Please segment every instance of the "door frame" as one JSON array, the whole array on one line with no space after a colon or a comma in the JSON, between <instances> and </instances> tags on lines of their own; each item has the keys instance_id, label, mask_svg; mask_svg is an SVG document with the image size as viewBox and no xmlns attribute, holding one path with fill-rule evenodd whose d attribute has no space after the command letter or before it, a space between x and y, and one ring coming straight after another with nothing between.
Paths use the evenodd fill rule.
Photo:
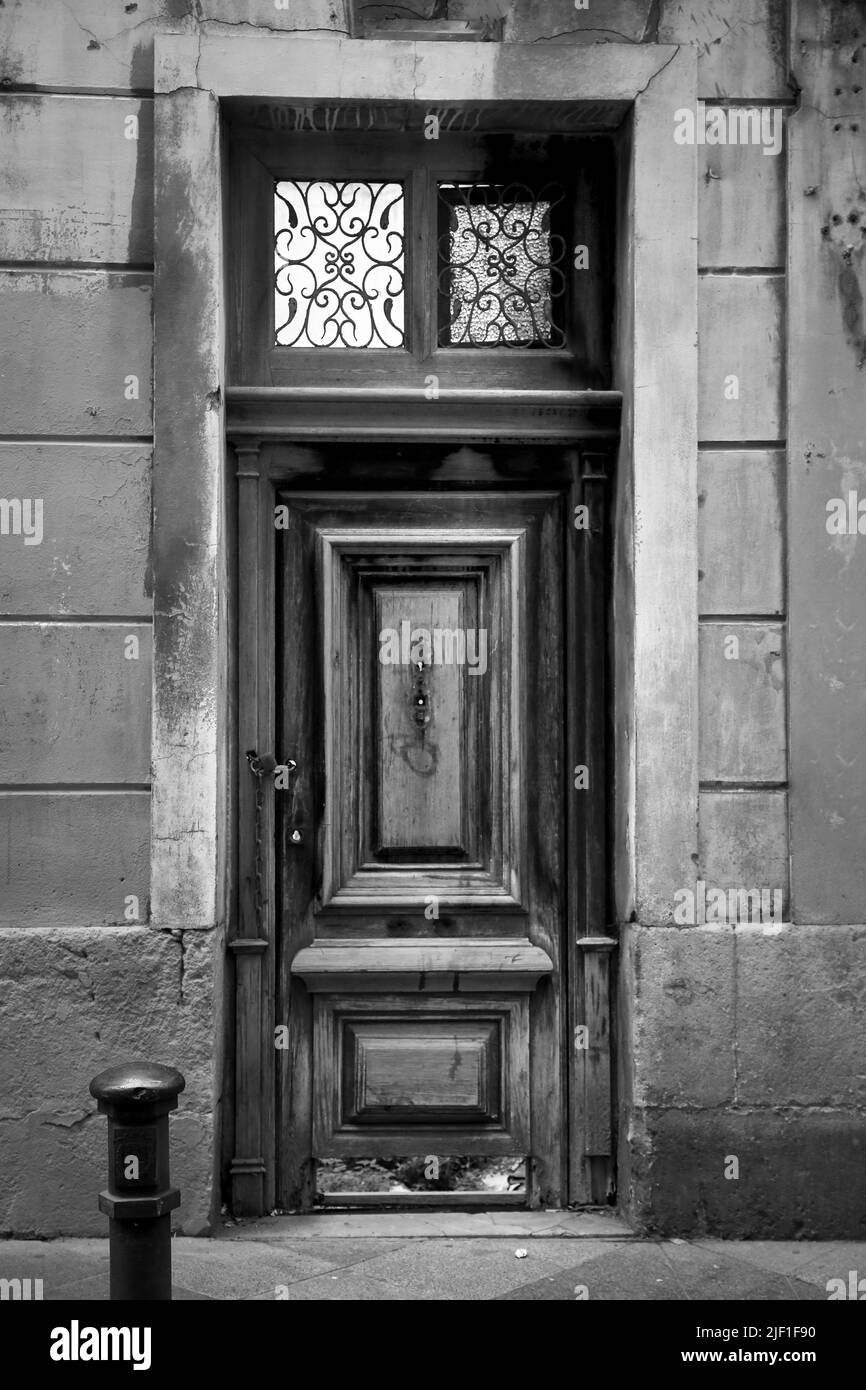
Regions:
<instances>
[{"instance_id":1,"label":"door frame","mask_svg":"<svg viewBox=\"0 0 866 1390\"><path fill-rule=\"evenodd\" d=\"M214 1150L215 1207L222 1168L231 1166L233 1197L250 1214L270 1210L273 1194L263 1040L243 1006L260 1015L262 963L268 946L242 933L232 952L237 988L225 994L222 942L236 935L235 831L239 785L232 708L234 603L253 566L239 565L237 597L233 585L234 490L225 466L227 418L224 147L221 126L221 101L295 102L412 101L449 109L495 101L531 105L541 99L617 114L623 153L614 367L623 416L614 508L614 914L617 923L670 926L673 885L694 886L697 851L697 149L673 141L674 112L696 100L696 60L692 50L668 45L594 45L540 49L531 45L305 38L294 34L228 33L204 22L198 34L158 32L155 42L155 329L153 786L151 848L151 925L155 930L213 933L214 991L214 1033L214 1096L228 1091ZM628 953L620 978L621 1058L628 1059L633 982ZM521 405L510 391L494 407L491 434ZM620 1073L626 1114L632 1087L626 1060ZM238 399L231 404L250 431L250 403ZM255 409L281 413L273 390ZM572 400L559 415L565 428Z\"/></svg>"},{"instance_id":2,"label":"door frame","mask_svg":"<svg viewBox=\"0 0 866 1390\"><path fill-rule=\"evenodd\" d=\"M561 1008L565 1026L561 1037L563 1108L566 1124L561 1174L552 1187L562 1204L603 1203L613 1190L615 1155L611 960L617 943L609 909L611 873L608 852L608 824L612 806L607 792L609 728L608 695L610 535L609 515L615 457L617 406L608 401L604 428L596 415L588 445L571 444L563 451L572 458L572 483L562 490L567 521L586 505L588 526L569 526L564 544L563 615L565 726L562 732L565 768L589 767L590 795L564 791L564 857L568 867L559 957ZM230 426L238 489L238 554L245 558L239 569L237 742L239 891L237 933L229 945L235 956L237 1028L236 1074L242 1081L236 1115L236 1150L232 1165L234 1210L249 1215L244 1189L249 1177L260 1175L273 1185L271 1203L280 1199L281 1094L285 1081L279 1071L290 1059L274 1047L275 1028L290 1021L276 1014L281 994L276 855L277 815L273 780L262 780L259 830L263 900L256 908L256 783L247 766L246 750L272 751L279 761L291 751L276 748L277 705L275 641L279 581L274 510L281 487L304 475L305 449L298 447L299 471L288 473L282 460L294 440L234 434ZM521 432L514 430L502 443L540 445L529 419ZM550 487L540 462L537 478L528 473L518 492ZM531 1205L549 1205L552 1196L527 1182ZM498 490L494 476L477 476L471 491ZM315 1196L312 1182L291 1201L309 1209ZM350 443L354 436L318 426L329 441ZM442 442L430 415L429 442ZM453 1194L442 1194L455 1206L462 1200ZM571 428L582 428L578 412ZM408 478L404 489L418 490Z\"/></svg>"}]
</instances>

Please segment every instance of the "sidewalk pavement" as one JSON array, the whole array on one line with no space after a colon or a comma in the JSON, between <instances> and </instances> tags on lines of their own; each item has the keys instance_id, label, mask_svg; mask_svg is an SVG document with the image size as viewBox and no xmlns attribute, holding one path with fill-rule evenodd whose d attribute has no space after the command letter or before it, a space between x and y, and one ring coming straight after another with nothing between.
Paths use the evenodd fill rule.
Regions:
<instances>
[{"instance_id":1,"label":"sidewalk pavement","mask_svg":"<svg viewBox=\"0 0 866 1390\"><path fill-rule=\"evenodd\" d=\"M866 1271L866 1242L790 1242L654 1239L637 1237L611 1212L365 1213L328 1212L224 1224L216 1238L173 1238L172 1245L175 1300L469 1301L532 1300L827 1300L829 1279L849 1280L849 1271ZM0 1240L0 1279L42 1279L44 1300L108 1300L108 1239Z\"/></svg>"}]
</instances>

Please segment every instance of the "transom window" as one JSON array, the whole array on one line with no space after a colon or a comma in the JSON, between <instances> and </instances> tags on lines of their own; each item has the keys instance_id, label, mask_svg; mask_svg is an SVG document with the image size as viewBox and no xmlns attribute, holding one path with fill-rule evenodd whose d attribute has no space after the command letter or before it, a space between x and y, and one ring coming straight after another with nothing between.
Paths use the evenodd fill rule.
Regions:
<instances>
[{"instance_id":1,"label":"transom window","mask_svg":"<svg viewBox=\"0 0 866 1390\"><path fill-rule=\"evenodd\" d=\"M536 132L451 133L443 126L437 139L425 139L423 112L406 111L402 130L305 130L266 135L241 128L231 146L234 327L229 336L231 379L239 385L422 387L431 394L450 387L604 388L610 384L614 184L613 147L608 137Z\"/></svg>"},{"instance_id":2,"label":"transom window","mask_svg":"<svg viewBox=\"0 0 866 1390\"><path fill-rule=\"evenodd\" d=\"M537 195L523 185L439 184L440 221L438 244L440 306L438 343L442 347L566 347L566 338L561 316L566 284L564 269L566 240L552 231L552 214L564 202L565 188L550 184Z\"/></svg>"},{"instance_id":3,"label":"transom window","mask_svg":"<svg viewBox=\"0 0 866 1390\"><path fill-rule=\"evenodd\" d=\"M404 345L404 191L400 183L345 181L277 182L275 197L275 344L290 347L398 348Z\"/></svg>"}]
</instances>

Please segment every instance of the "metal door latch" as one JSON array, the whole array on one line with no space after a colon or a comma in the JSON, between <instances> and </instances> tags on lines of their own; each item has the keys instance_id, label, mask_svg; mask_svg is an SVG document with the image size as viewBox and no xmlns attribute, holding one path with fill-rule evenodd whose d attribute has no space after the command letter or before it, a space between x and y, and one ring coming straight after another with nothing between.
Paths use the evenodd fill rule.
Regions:
<instances>
[{"instance_id":1,"label":"metal door latch","mask_svg":"<svg viewBox=\"0 0 866 1390\"><path fill-rule=\"evenodd\" d=\"M293 759L287 759L285 763L279 764L272 754L258 755L255 750L248 750L246 756L251 772L258 778L277 772L283 772L291 774L297 771L297 762Z\"/></svg>"},{"instance_id":2,"label":"metal door latch","mask_svg":"<svg viewBox=\"0 0 866 1390\"><path fill-rule=\"evenodd\" d=\"M256 844L260 842L263 797L262 784L264 778L273 775L276 790L282 790L288 787L288 777L298 772L297 762L293 759L287 759L285 763L279 764L271 753L260 755L254 750L247 750L246 757L251 771L257 780L256 801ZM298 786L297 779L293 784L291 805L288 817L289 823L295 820L297 815ZM303 842L303 829L295 827L288 832L289 843L296 846Z\"/></svg>"},{"instance_id":3,"label":"metal door latch","mask_svg":"<svg viewBox=\"0 0 866 1390\"><path fill-rule=\"evenodd\" d=\"M254 749L247 751L246 756L251 771L258 779L273 772L277 765L276 760L272 754L258 755Z\"/></svg>"}]
</instances>

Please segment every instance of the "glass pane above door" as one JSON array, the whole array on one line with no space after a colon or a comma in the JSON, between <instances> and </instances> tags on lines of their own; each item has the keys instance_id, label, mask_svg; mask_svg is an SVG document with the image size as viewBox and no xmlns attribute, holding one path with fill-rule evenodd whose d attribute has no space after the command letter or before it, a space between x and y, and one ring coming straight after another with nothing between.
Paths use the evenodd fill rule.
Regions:
<instances>
[{"instance_id":1,"label":"glass pane above door","mask_svg":"<svg viewBox=\"0 0 866 1390\"><path fill-rule=\"evenodd\" d=\"M564 271L566 240L552 230L556 211L563 202L565 190L550 183L537 196L525 185L439 184L439 238L438 243L440 300L439 347L533 347L562 348L566 341L562 311L566 282Z\"/></svg>"},{"instance_id":2,"label":"glass pane above door","mask_svg":"<svg viewBox=\"0 0 866 1390\"><path fill-rule=\"evenodd\" d=\"M398 182L320 181L301 182L280 180L275 189L275 345L304 348L401 348L404 344L404 191Z\"/></svg>"}]
</instances>

